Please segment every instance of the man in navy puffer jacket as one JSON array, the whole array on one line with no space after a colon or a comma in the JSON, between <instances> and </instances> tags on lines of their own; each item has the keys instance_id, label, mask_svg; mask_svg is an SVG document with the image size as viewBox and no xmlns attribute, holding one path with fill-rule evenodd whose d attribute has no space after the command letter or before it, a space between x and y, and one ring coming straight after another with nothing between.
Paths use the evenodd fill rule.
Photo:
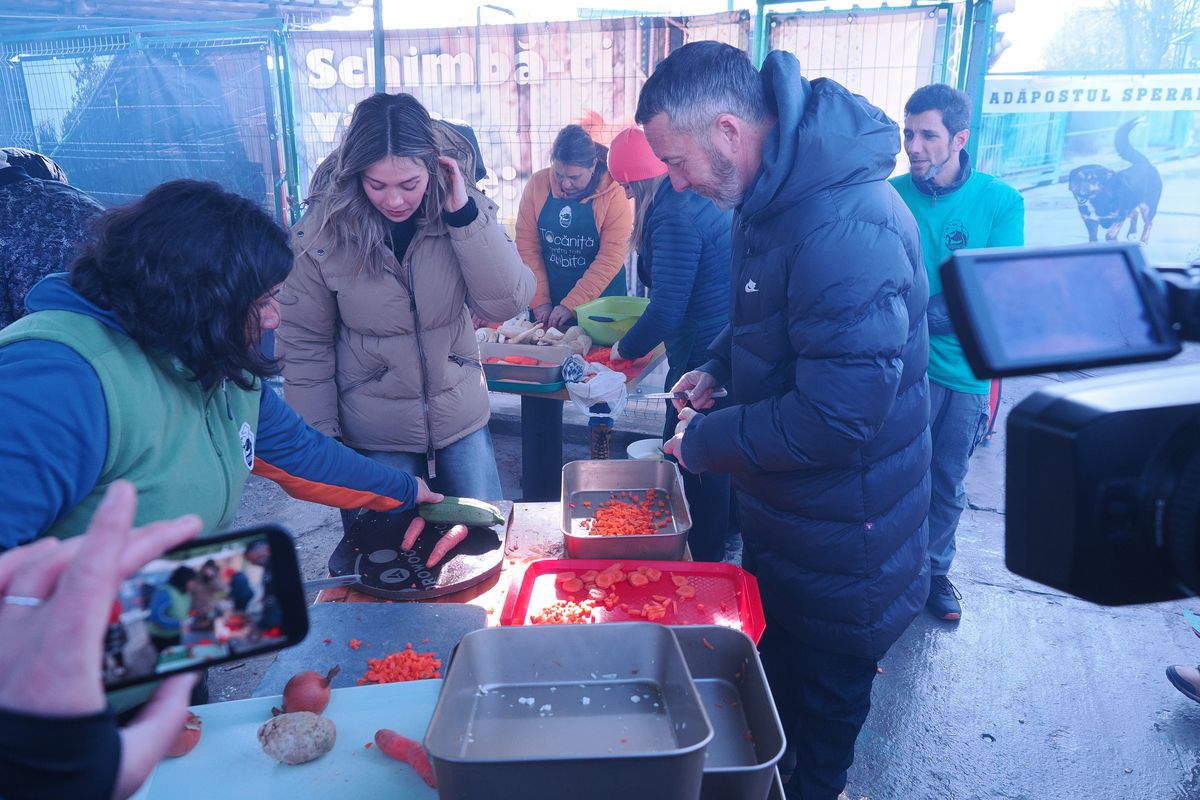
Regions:
<instances>
[{"instance_id":1,"label":"man in navy puffer jacket","mask_svg":"<svg viewBox=\"0 0 1200 800\"><path fill-rule=\"evenodd\" d=\"M789 797L834 799L844 787L856 737L867 715L876 664L922 608L930 586L926 558L929 481L927 285L916 224L887 180L901 144L897 126L878 109L830 80L805 81L792 54L771 52L759 73L741 51L717 42L697 42L679 49L658 66L642 90L636 116L656 154L666 163L675 189L690 188L736 210L732 240L733 295L730 326L713 342L713 359L681 379L674 390L692 390L694 405L707 407L711 390L725 384L738 404L706 415L682 411L684 430L666 445L689 471L730 472L738 491L747 566L758 576L769 625L759 648L797 765L786 790Z\"/></svg>"}]
</instances>

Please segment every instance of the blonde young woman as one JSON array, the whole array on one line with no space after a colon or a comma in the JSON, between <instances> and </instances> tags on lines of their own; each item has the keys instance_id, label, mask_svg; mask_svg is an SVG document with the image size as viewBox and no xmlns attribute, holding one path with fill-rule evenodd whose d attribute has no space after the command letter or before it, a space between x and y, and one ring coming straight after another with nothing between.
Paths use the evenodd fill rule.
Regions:
<instances>
[{"instance_id":1,"label":"blonde young woman","mask_svg":"<svg viewBox=\"0 0 1200 800\"><path fill-rule=\"evenodd\" d=\"M533 295L535 279L496 220L497 207L462 177L474 174L474 151L464 136L447 124L433 121L424 107L411 95L378 93L358 104L339 147L320 165L313 179L307 210L292 232L295 267L280 296L284 314L277 341L284 368L287 399L310 424L374 459L423 476L445 494L494 499L502 495L488 426L489 404L471 320L472 312L483 319L507 319L524 310Z\"/></svg>"}]
</instances>

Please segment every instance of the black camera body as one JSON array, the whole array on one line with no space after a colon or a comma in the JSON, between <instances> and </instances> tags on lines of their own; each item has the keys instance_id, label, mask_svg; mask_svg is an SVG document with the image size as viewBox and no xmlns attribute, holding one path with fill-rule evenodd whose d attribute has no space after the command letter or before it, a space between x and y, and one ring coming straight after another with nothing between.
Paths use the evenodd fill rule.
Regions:
<instances>
[{"instance_id":1,"label":"black camera body","mask_svg":"<svg viewBox=\"0 0 1200 800\"><path fill-rule=\"evenodd\" d=\"M1006 563L1013 572L1096 603L1118 605L1175 599L1200 591L1200 369L1176 367L1126 372L1059 384L1038 390L1019 403L1008 416L1006 435ZM1058 248L960 251L940 269L948 306L969 363L980 378L1020 375L1166 359L1178 353L1183 339L1196 340L1200 327L1200 285L1191 269L1163 270L1156 274L1146 268L1138 246L1122 244Z\"/></svg>"}]
</instances>

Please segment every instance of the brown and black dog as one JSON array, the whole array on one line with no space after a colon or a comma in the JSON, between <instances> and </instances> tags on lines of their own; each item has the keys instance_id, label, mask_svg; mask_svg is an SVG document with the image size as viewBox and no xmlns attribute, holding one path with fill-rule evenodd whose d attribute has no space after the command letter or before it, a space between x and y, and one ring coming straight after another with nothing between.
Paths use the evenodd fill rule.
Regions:
<instances>
[{"instance_id":1,"label":"brown and black dog","mask_svg":"<svg viewBox=\"0 0 1200 800\"><path fill-rule=\"evenodd\" d=\"M1137 236L1137 219L1140 212L1143 223L1141 241L1147 244L1164 186L1159 172L1145 155L1133 148L1129 140L1129 133L1141 120L1135 119L1122 124L1116 133L1114 142L1117 153L1132 166L1120 171L1115 171L1098 164L1083 165L1072 170L1069 175L1069 188L1077 201L1079 213L1087 228L1089 241L1098 241L1098 230L1104 227L1106 240L1116 240L1126 219L1130 222L1128 238Z\"/></svg>"}]
</instances>

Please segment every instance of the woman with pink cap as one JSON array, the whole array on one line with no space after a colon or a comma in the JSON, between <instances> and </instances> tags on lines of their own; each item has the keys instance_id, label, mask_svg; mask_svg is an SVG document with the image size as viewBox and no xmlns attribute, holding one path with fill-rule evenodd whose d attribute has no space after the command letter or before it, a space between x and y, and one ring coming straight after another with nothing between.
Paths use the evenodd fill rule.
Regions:
<instances>
[{"instance_id":1,"label":"woman with pink cap","mask_svg":"<svg viewBox=\"0 0 1200 800\"><path fill-rule=\"evenodd\" d=\"M661 342L665 343L669 367L665 388L671 387L685 373L707 362L709 344L729 323L731 212L718 209L712 201L689 190L675 192L667 179L667 166L655 156L640 128L628 128L619 133L609 146L609 171L635 205L631 246L636 250L638 276L650 289L650 303L640 319L612 348L614 358L637 359L647 354ZM730 483L727 475L684 473L684 484L694 523L688 544L695 560L722 561L729 516ZM670 439L678 422L675 407L668 401L662 438Z\"/></svg>"}]
</instances>

